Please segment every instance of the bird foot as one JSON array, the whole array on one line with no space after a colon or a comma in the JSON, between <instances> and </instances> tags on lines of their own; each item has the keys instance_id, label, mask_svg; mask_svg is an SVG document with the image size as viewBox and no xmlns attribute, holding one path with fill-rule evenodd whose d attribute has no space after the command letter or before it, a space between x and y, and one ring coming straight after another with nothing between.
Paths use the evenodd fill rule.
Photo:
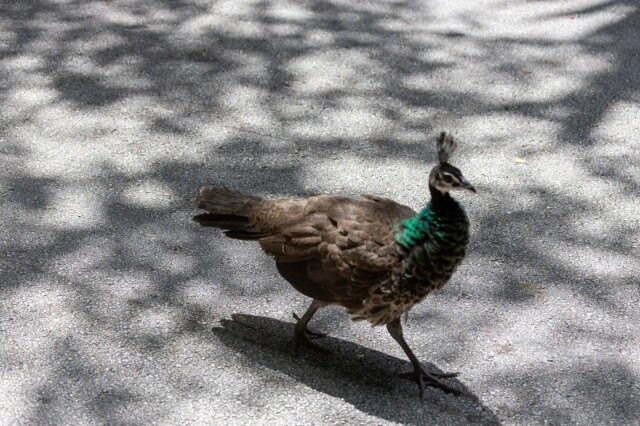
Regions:
<instances>
[{"instance_id":1,"label":"bird foot","mask_svg":"<svg viewBox=\"0 0 640 426\"><path fill-rule=\"evenodd\" d=\"M303 330L303 331L309 339L313 340L326 337L327 335L326 333L322 333L311 331L306 326ZM293 318L298 321L300 321L300 317L294 312L293 314Z\"/></svg>"},{"instance_id":2,"label":"bird foot","mask_svg":"<svg viewBox=\"0 0 640 426\"><path fill-rule=\"evenodd\" d=\"M427 373L432 376L440 379L445 378L451 378L458 377L460 373L458 372L444 373L432 372ZM398 376L402 378L407 378L414 379L416 373L414 372L408 372L404 373L400 373Z\"/></svg>"},{"instance_id":3,"label":"bird foot","mask_svg":"<svg viewBox=\"0 0 640 426\"><path fill-rule=\"evenodd\" d=\"M448 378L455 377L460 373L430 373L421 368L419 368L412 372L400 374L402 376L414 379L418 385L420 398L422 399L424 394L424 385L427 384L427 385L439 388L444 391L456 395L461 395L463 392L450 386L438 379L443 378Z\"/></svg>"},{"instance_id":4,"label":"bird foot","mask_svg":"<svg viewBox=\"0 0 640 426\"><path fill-rule=\"evenodd\" d=\"M299 323L297 323L292 344L292 355L297 358L299 346L302 341L306 346L324 353L329 353L330 351L316 344L313 340L327 336L323 333L319 333L311 331L305 326L301 328L300 318L294 311L293 317Z\"/></svg>"},{"instance_id":5,"label":"bird foot","mask_svg":"<svg viewBox=\"0 0 640 426\"><path fill-rule=\"evenodd\" d=\"M315 343L312 339L308 334L308 330L304 329L300 332L294 334L292 345L292 353L293 357L297 357L299 348L301 343L302 343L306 346L316 350L323 353L330 353L329 350Z\"/></svg>"}]
</instances>

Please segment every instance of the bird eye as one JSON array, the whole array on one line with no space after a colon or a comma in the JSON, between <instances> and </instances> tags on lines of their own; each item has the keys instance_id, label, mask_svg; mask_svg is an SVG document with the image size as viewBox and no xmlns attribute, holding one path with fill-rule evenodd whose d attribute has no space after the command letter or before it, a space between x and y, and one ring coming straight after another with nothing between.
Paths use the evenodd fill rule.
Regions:
<instances>
[{"instance_id":1,"label":"bird eye","mask_svg":"<svg viewBox=\"0 0 640 426\"><path fill-rule=\"evenodd\" d=\"M449 184L453 182L453 177L451 175L447 174L443 175L443 179L446 183L450 183Z\"/></svg>"}]
</instances>

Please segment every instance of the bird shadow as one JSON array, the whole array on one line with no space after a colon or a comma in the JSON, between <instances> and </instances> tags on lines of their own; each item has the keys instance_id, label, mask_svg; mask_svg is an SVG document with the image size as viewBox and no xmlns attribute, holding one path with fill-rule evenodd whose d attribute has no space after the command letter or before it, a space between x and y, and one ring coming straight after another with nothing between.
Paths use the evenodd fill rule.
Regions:
<instances>
[{"instance_id":1,"label":"bird shadow","mask_svg":"<svg viewBox=\"0 0 640 426\"><path fill-rule=\"evenodd\" d=\"M463 383L456 379L447 379L448 383L465 393L461 396L455 396L431 387L426 387L424 398L419 399L417 385L399 374L413 370L409 362L351 342L327 336L318 343L328 351L302 347L297 358L292 357L290 349L293 332L293 324L270 318L243 314L233 314L231 319L221 319L221 325L212 328L212 332L226 346L241 355L248 366L280 372L315 390L347 402L360 411L385 420L406 424L423 424L427 418L429 423L450 422L454 419L456 424L500 424L497 416L474 395ZM430 363L422 363L429 371L442 372Z\"/></svg>"}]
</instances>

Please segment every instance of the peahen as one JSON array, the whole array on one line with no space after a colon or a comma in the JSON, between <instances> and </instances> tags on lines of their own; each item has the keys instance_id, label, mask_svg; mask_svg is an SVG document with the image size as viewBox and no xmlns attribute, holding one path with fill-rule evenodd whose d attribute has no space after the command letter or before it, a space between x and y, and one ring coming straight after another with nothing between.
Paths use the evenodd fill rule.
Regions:
<instances>
[{"instance_id":1,"label":"peahen","mask_svg":"<svg viewBox=\"0 0 640 426\"><path fill-rule=\"evenodd\" d=\"M343 306L354 320L368 320L373 326L386 325L388 332L400 345L415 368L411 374L417 381L422 398L425 383L455 394L461 393L439 379L456 375L431 373L423 368L403 337L401 317L433 290L440 289L449 279L464 257L469 240L469 222L464 209L449 193L454 190L476 191L458 169L447 162L457 145L454 139L442 132L436 142L439 162L430 172L429 185L431 199L419 213L389 199L363 194L362 200L333 196L317 196L306 199L288 199L268 200L223 188L206 186L193 201L196 206L208 212L193 217L200 225L221 228L226 236L231 238L258 241L263 250L274 257L278 271L296 290L313 299L305 314L298 319L294 329L293 350L295 355L301 341L311 344L310 338L314 335L306 326L318 308L334 304Z\"/></svg>"}]
</instances>

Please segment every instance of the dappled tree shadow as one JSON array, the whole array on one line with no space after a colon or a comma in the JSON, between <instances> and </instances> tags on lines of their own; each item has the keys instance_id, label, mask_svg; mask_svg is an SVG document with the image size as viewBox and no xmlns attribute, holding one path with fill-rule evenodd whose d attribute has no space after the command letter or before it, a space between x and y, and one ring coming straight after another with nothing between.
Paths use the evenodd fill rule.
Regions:
<instances>
[{"instance_id":1,"label":"dappled tree shadow","mask_svg":"<svg viewBox=\"0 0 640 426\"><path fill-rule=\"evenodd\" d=\"M629 326L637 325L640 158L632 148L640 110L640 8L633 0L603 0L574 8L557 2L459 4L446 14L430 1L354 2L315 0L301 2L115 1L32 1L0 3L0 189L2 224L0 271L0 369L11 393L2 407L20 422L182 422L189 416L202 420L246 420L252 413L283 420L267 408L293 392L316 395L321 408L336 414L344 401L353 410L345 420L415 422L414 409L446 422L574 423L583 421L627 423L640 415L637 381L637 337ZM217 233L192 226L190 200L200 185L214 183L269 196L308 196L323 192L344 194L377 193L417 207L425 200L427 172L435 157L428 139L441 130L453 130L463 142L457 162L479 190L479 197L463 199L473 221L473 239L468 259L448 287L414 310L409 326L417 352L444 369L469 369L460 377L479 405L443 398L419 403L411 383L404 385L390 373L407 363L389 354L398 348L387 338L361 344L343 316L323 317L344 353L324 363L313 356L310 368L277 352L272 341L251 346L226 329L210 327L237 311L259 315L272 334L305 302L276 275L271 261L250 243L223 240ZM234 380L244 397L257 397L242 383L255 378L267 383L250 411L240 409L227 383ZM369 378L365 381L344 372L344 364ZM386 397L394 401L394 411L375 402ZM598 407L590 403L590 395L600 395ZM311 367L318 380L305 376Z\"/></svg>"}]
</instances>

